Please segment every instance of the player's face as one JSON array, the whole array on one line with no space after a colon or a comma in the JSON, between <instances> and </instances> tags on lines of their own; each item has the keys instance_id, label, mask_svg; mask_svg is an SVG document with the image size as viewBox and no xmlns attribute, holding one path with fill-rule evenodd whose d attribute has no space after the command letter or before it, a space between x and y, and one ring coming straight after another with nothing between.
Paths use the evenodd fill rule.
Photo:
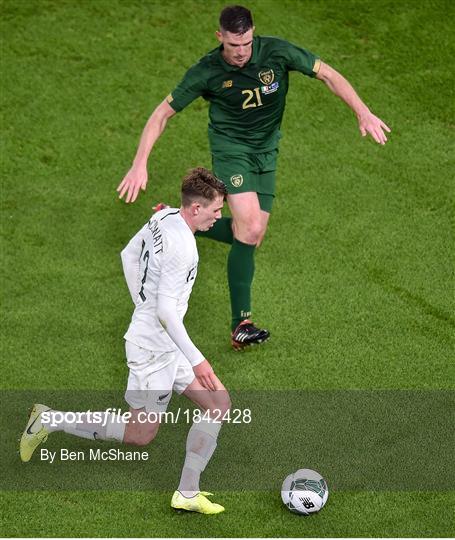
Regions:
<instances>
[{"instance_id":1,"label":"player's face","mask_svg":"<svg viewBox=\"0 0 455 540\"><path fill-rule=\"evenodd\" d=\"M223 206L224 200L222 196L216 196L218 197L207 206L199 205L198 209L197 220L197 230L202 231L206 231L210 229L214 224L217 220L221 218L221 213Z\"/></svg>"},{"instance_id":2,"label":"player's face","mask_svg":"<svg viewBox=\"0 0 455 540\"><path fill-rule=\"evenodd\" d=\"M242 67L250 60L252 53L254 27L243 34L236 34L222 30L216 33L218 39L223 46L223 57L227 63L238 67Z\"/></svg>"}]
</instances>

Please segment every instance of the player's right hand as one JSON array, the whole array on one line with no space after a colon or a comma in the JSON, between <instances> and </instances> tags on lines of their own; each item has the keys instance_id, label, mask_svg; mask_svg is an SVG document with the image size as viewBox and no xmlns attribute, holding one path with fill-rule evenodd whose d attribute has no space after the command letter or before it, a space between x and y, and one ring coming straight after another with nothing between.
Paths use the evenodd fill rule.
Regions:
<instances>
[{"instance_id":1,"label":"player's right hand","mask_svg":"<svg viewBox=\"0 0 455 540\"><path fill-rule=\"evenodd\" d=\"M137 198L140 189L145 191L148 180L148 174L146 168L137 169L134 167L132 167L125 176L124 178L117 188L117 192L119 192L119 198L122 199L126 195L125 202L127 203L134 202Z\"/></svg>"},{"instance_id":2,"label":"player's right hand","mask_svg":"<svg viewBox=\"0 0 455 540\"><path fill-rule=\"evenodd\" d=\"M193 367L194 373L200 384L205 388L210 391L216 391L218 388L218 380L211 365L208 361L209 360L205 360L197 365Z\"/></svg>"},{"instance_id":3,"label":"player's right hand","mask_svg":"<svg viewBox=\"0 0 455 540\"><path fill-rule=\"evenodd\" d=\"M385 132L391 133L391 130L383 121L368 110L363 114L358 116L359 128L362 136L365 137L369 133L372 138L379 144L384 145L388 140Z\"/></svg>"}]
</instances>

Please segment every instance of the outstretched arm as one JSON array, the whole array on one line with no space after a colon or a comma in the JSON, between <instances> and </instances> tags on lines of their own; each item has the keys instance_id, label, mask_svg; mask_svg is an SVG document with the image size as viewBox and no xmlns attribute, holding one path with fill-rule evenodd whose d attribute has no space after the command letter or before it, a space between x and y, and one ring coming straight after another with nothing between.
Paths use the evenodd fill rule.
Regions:
<instances>
[{"instance_id":1,"label":"outstretched arm","mask_svg":"<svg viewBox=\"0 0 455 540\"><path fill-rule=\"evenodd\" d=\"M155 143L166 127L167 120L176 113L165 99L154 111L147 122L142 134L137 152L131 168L117 188L119 194L119 198L123 198L126 195L125 203L134 202L138 195L140 189L145 190L148 181L147 166L147 161L150 153Z\"/></svg>"},{"instance_id":2,"label":"outstretched arm","mask_svg":"<svg viewBox=\"0 0 455 540\"><path fill-rule=\"evenodd\" d=\"M325 63L321 62L316 78L324 82L333 93L338 96L353 110L357 117L361 134L365 137L368 132L376 142L383 145L387 142L386 132L391 132L390 128L379 118L372 113L359 97L354 89L348 81L339 73L334 69Z\"/></svg>"}]
</instances>

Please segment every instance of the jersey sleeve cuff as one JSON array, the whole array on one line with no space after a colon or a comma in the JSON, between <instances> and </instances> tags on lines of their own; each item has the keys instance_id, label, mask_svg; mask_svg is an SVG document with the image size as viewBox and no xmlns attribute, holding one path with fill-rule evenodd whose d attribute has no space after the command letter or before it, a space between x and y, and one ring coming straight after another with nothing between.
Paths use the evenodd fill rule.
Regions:
<instances>
[{"instance_id":1,"label":"jersey sleeve cuff","mask_svg":"<svg viewBox=\"0 0 455 540\"><path fill-rule=\"evenodd\" d=\"M197 351L197 354L195 351L195 354L190 357L192 358L188 358L189 361L193 368L194 367L195 367L201 363L205 360L205 358L200 351Z\"/></svg>"},{"instance_id":2,"label":"jersey sleeve cuff","mask_svg":"<svg viewBox=\"0 0 455 540\"><path fill-rule=\"evenodd\" d=\"M180 111L182 108L178 106L174 99L175 98L171 95L173 94L171 92L166 98L167 103L168 103L175 112L180 112Z\"/></svg>"},{"instance_id":3,"label":"jersey sleeve cuff","mask_svg":"<svg viewBox=\"0 0 455 540\"><path fill-rule=\"evenodd\" d=\"M314 75L317 75L320 69L321 65L321 60L318 58L316 58L314 64L314 65L312 69Z\"/></svg>"}]
</instances>

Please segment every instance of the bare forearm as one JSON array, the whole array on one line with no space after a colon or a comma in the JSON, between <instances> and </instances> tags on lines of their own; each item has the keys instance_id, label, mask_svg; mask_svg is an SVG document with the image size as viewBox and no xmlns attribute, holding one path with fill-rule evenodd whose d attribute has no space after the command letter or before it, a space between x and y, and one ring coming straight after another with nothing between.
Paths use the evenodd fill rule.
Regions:
<instances>
[{"instance_id":1,"label":"bare forearm","mask_svg":"<svg viewBox=\"0 0 455 540\"><path fill-rule=\"evenodd\" d=\"M391 132L390 128L379 118L374 115L360 98L350 83L339 73L325 63L321 62L319 70L316 76L319 80L323 81L333 93L342 99L356 114L361 134L365 137L368 132L376 142L383 145L387 140L385 132Z\"/></svg>"},{"instance_id":2,"label":"bare forearm","mask_svg":"<svg viewBox=\"0 0 455 540\"><path fill-rule=\"evenodd\" d=\"M167 118L159 115L156 110L148 120L142 134L136 155L133 161L133 167L142 168L146 168L148 158L154 145L165 129L167 122Z\"/></svg>"},{"instance_id":3,"label":"bare forearm","mask_svg":"<svg viewBox=\"0 0 455 540\"><path fill-rule=\"evenodd\" d=\"M323 81L332 92L343 100L354 112L358 116L369 112L368 108L358 95L350 83L339 73L332 69L332 72L330 78L322 78Z\"/></svg>"},{"instance_id":4,"label":"bare forearm","mask_svg":"<svg viewBox=\"0 0 455 540\"><path fill-rule=\"evenodd\" d=\"M166 127L167 120L175 114L175 112L165 99L154 111L147 122L142 134L137 152L132 166L117 188L119 194L119 198L126 196L125 203L134 202L138 195L140 189L145 190L148 181L147 166L148 157L154 145Z\"/></svg>"}]
</instances>

